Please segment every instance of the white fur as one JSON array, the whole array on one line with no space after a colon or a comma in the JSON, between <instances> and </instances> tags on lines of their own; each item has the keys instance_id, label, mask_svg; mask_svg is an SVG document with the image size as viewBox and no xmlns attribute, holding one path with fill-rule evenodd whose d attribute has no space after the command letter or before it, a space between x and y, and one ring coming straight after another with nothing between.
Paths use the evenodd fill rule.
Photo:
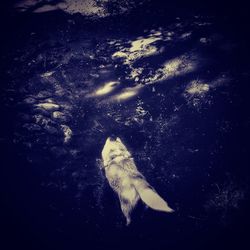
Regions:
<instances>
[{"instance_id":1,"label":"white fur","mask_svg":"<svg viewBox=\"0 0 250 250\"><path fill-rule=\"evenodd\" d=\"M148 206L155 210L167 212L174 212L168 205L156 192L149 184L144 177L138 170L132 157L130 153L122 142L119 137L112 139L109 137L107 139L102 152L103 167L108 181L113 190L117 193L120 200L121 208L124 215L127 221L127 225L131 222L130 215L131 212L138 202L139 198Z\"/></svg>"}]
</instances>

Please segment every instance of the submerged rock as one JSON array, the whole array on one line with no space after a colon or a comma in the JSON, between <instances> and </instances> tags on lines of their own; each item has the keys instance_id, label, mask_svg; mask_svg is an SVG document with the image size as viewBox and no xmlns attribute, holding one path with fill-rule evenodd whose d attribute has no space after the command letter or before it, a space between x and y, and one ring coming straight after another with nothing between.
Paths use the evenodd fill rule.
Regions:
<instances>
[{"instance_id":1,"label":"submerged rock","mask_svg":"<svg viewBox=\"0 0 250 250\"><path fill-rule=\"evenodd\" d=\"M43 99L41 98L47 98L51 96L53 94L48 91L40 91L37 96L37 98L41 99L39 98Z\"/></svg>"},{"instance_id":2,"label":"submerged rock","mask_svg":"<svg viewBox=\"0 0 250 250\"><path fill-rule=\"evenodd\" d=\"M58 134L58 130L54 127L49 125L46 125L44 128L48 133L53 134Z\"/></svg>"},{"instance_id":3,"label":"submerged rock","mask_svg":"<svg viewBox=\"0 0 250 250\"><path fill-rule=\"evenodd\" d=\"M52 114L52 117L56 120L64 122L68 121L70 119L62 112L58 111L54 111Z\"/></svg>"},{"instance_id":4,"label":"submerged rock","mask_svg":"<svg viewBox=\"0 0 250 250\"><path fill-rule=\"evenodd\" d=\"M36 101L36 99L32 97L28 97L24 99L24 103L29 104L34 104Z\"/></svg>"},{"instance_id":5,"label":"submerged rock","mask_svg":"<svg viewBox=\"0 0 250 250\"><path fill-rule=\"evenodd\" d=\"M73 133L69 126L65 125L61 125L61 128L64 134L64 143L68 143L70 140L73 134Z\"/></svg>"},{"instance_id":6,"label":"submerged rock","mask_svg":"<svg viewBox=\"0 0 250 250\"><path fill-rule=\"evenodd\" d=\"M36 120L34 121L41 126L46 126L50 124L54 124L54 123L51 119L38 114L39 115L35 115L32 117Z\"/></svg>"},{"instance_id":7,"label":"submerged rock","mask_svg":"<svg viewBox=\"0 0 250 250\"><path fill-rule=\"evenodd\" d=\"M40 131L41 129L41 127L39 125L31 123L27 123L23 125L23 127L30 131Z\"/></svg>"}]
</instances>

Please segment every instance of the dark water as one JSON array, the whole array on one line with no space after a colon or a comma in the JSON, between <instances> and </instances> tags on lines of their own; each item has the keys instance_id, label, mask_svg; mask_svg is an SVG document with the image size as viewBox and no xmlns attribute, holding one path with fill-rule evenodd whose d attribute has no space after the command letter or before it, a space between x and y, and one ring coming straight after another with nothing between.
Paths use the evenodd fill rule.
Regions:
<instances>
[{"instance_id":1,"label":"dark water","mask_svg":"<svg viewBox=\"0 0 250 250\"><path fill-rule=\"evenodd\" d=\"M36 15L31 13L15 14L10 12L3 22L3 39L1 49L1 147L3 178L1 190L3 195L2 204L3 239L9 249L23 248L28 249L134 249L138 248L155 249L166 248L173 249L240 248L247 244L249 179L248 129L249 125L248 98L249 67L248 58L248 40L244 7L233 10L233 6L213 8L208 4L206 8L199 5L165 4L158 1L150 2L128 14L90 20L78 14L70 15L59 11ZM127 228L116 196L110 188L100 168L101 151L106 139L112 133L121 138L134 156L138 168L152 185L168 202L176 213L165 214L149 210L141 202L132 214L132 224ZM156 41L155 46L161 53L137 59L132 65L134 69L143 68L136 81L130 77L131 68L120 59L111 58L114 53L131 45L139 37L148 38L158 31L162 31L164 40ZM153 76L164 62L176 59L183 60L181 67L185 73L175 74L171 78L148 84L146 80ZM88 96L108 81L120 81L114 92L101 96ZM128 100L118 101L114 98L125 89L137 87L142 81L142 90ZM69 140L65 139L62 125L71 129L72 135ZM42 103L51 103L57 105L50 109L37 107ZM197 66L185 72L191 62Z\"/></svg>"}]
</instances>

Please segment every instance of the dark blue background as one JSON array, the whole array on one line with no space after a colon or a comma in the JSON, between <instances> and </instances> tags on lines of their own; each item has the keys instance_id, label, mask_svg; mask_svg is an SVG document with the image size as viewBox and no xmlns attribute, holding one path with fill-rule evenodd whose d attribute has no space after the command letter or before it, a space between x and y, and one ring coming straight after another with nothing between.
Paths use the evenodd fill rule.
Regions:
<instances>
[{"instance_id":1,"label":"dark blue background","mask_svg":"<svg viewBox=\"0 0 250 250\"><path fill-rule=\"evenodd\" d=\"M160 192L166 192L170 204L175 208L179 206L174 214L166 215L152 211L139 204L133 214L131 226L126 227L121 219L117 198L100 174L104 194L101 201L102 211L98 213L98 206L92 207L93 193L92 187L84 191L82 198L76 202L74 185L63 193L56 189L46 189L41 184L53 170L66 162L64 156L56 158L38 150L31 163L25 158L29 152L20 144L13 142L15 132L19 131L19 111L14 104L6 107L4 98L1 99L1 184L1 223L2 227L1 244L5 245L3 249L139 249L225 249L240 249L249 245L247 232L249 224L248 186L246 190L246 196L240 203L239 210L230 210L227 215L225 224L218 222L222 216L219 211L210 212L207 218L190 216L190 211L195 215L203 215L204 192L200 187L205 184L205 194L210 192L213 187L211 183L223 182L226 178L226 174L230 173L234 181L243 185L249 182L249 96L249 74L241 74L249 69L248 46L247 8L240 3L186 2L151 1L142 9L137 9L128 16L109 17L102 22L85 20L77 15L73 17L77 23L69 36L73 39L77 37L78 32L85 32L97 40L105 36L126 36L138 34L141 30L170 24L177 15L187 19L196 14L215 16L215 30L237 42L238 48L227 58L217 56L214 49L205 52L216 58L213 68L214 72L229 69L234 77L234 82L226 90L229 94L231 102L229 105L224 95L217 94L215 104L204 113L193 114L187 107L181 111L181 120L174 129L175 135L159 153L152 158L159 168L165 163L158 155L171 160L173 148L189 147L192 143L202 150L196 158L184 154L183 159L174 158L172 162L179 172L187 165L192 165L193 169L172 186L168 185L168 190L164 191L162 183L158 184L157 180L150 179L151 183ZM41 41L49 33L53 38L53 31L65 25L65 14L55 12L42 15L38 17L34 15L16 15L6 3L2 17L1 57L6 59L1 61L1 92L4 93L8 86L9 76L6 72L11 69L20 67L13 62L12 52L26 45L30 31L39 31ZM110 121L106 120L107 128L103 134L92 140L88 149L89 154L80 156L72 166L76 168L84 161L96 168L96 158L100 157L101 150L108 135L114 133L123 138L134 152L149 139L141 135L137 127L128 130L124 127L107 126ZM225 135L217 131L215 120L225 119L231 122L233 129ZM163 105L170 107L172 102L180 104L182 100L176 99L176 95L171 93L171 85L167 87L159 87L159 91L168 91L170 102ZM15 73L10 77L22 85L31 75ZM152 109L158 109L156 102L146 90L144 97L149 99ZM213 156L208 154L218 143L224 147L219 153ZM87 107L89 117L96 115L96 110L91 105ZM209 170L210 178L205 177L212 162L217 166ZM12 98L21 99L20 93L13 93ZM74 140L75 145L81 148L81 140ZM187 135L177 136L184 133L191 133L192 142ZM142 163L137 159L138 168L143 169ZM198 134L194 132L193 127L198 127ZM39 73L39 65L33 70ZM201 133L206 131L206 136L202 138ZM56 204L54 209L50 204ZM170 174L174 170L168 170Z\"/></svg>"}]
</instances>

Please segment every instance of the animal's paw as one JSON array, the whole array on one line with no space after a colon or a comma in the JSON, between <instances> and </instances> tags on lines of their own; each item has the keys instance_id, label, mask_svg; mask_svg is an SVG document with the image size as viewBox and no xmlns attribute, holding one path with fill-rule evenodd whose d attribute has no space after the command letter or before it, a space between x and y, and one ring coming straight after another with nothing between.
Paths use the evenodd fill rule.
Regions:
<instances>
[{"instance_id":1,"label":"animal's paw","mask_svg":"<svg viewBox=\"0 0 250 250\"><path fill-rule=\"evenodd\" d=\"M126 226L129 226L130 222L131 224L131 219L127 217L126 218Z\"/></svg>"}]
</instances>

